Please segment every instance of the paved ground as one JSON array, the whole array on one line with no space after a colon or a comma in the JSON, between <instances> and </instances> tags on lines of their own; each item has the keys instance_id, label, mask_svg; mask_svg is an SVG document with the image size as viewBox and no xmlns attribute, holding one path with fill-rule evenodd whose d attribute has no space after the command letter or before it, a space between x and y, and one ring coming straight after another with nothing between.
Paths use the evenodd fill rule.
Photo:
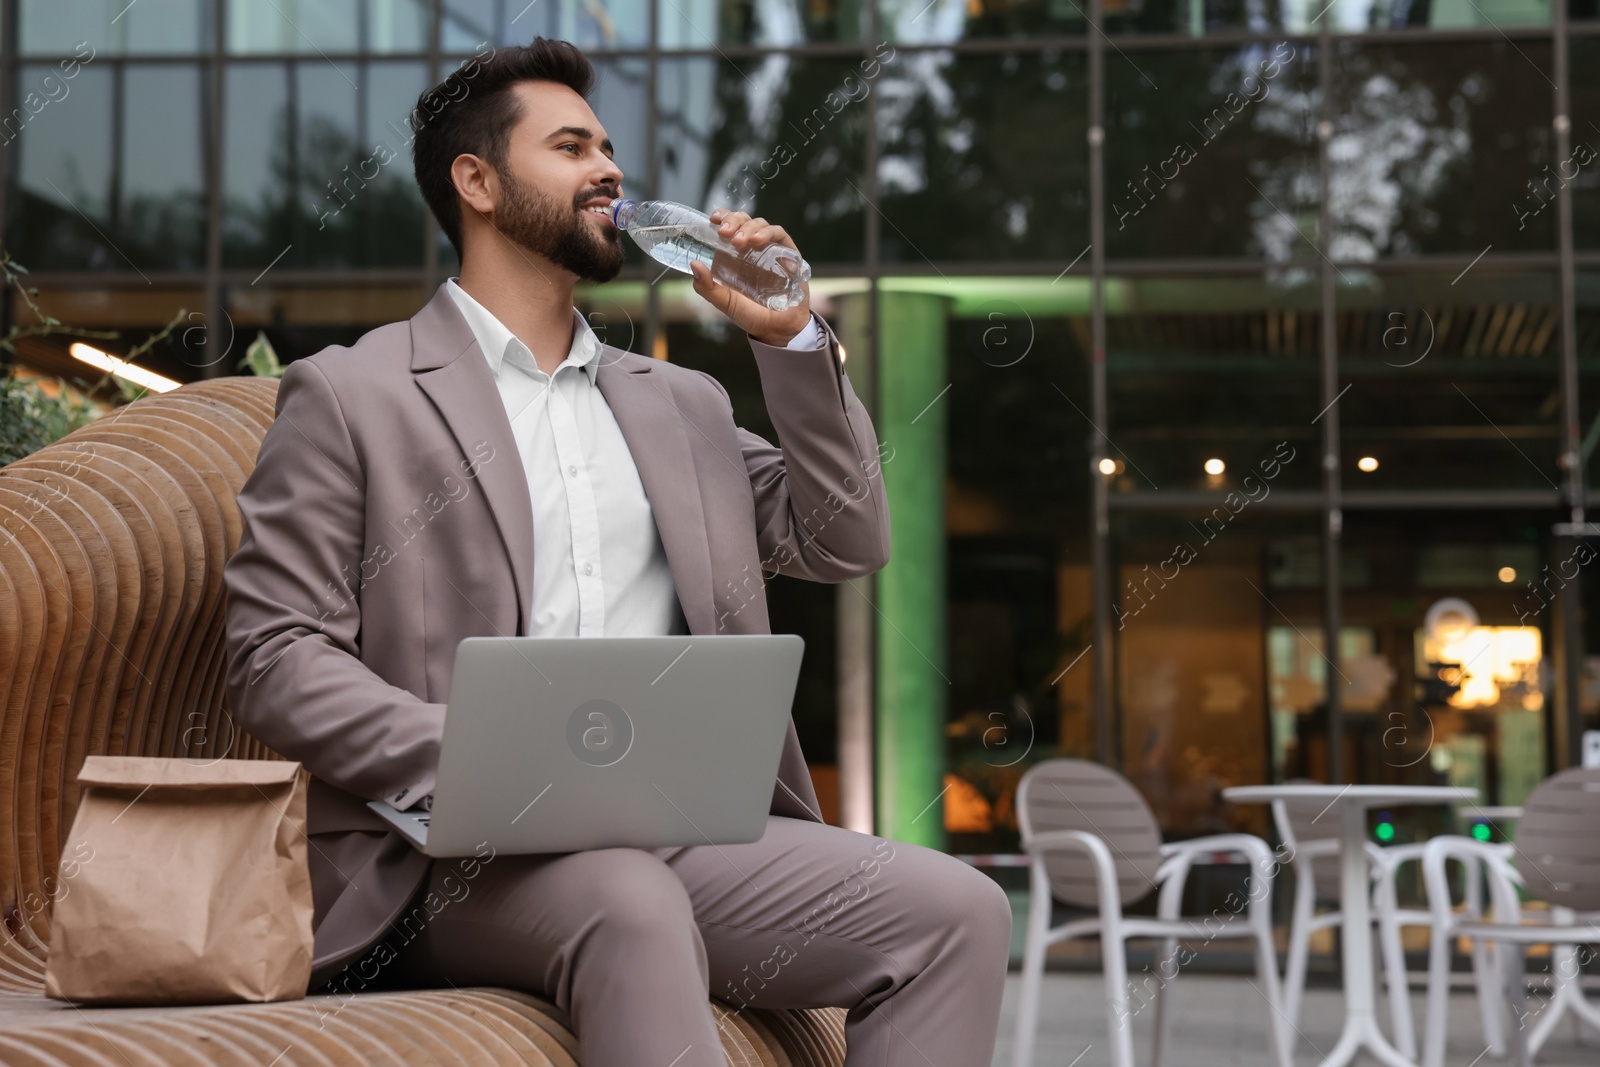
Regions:
<instances>
[{"instance_id":1,"label":"paved ground","mask_svg":"<svg viewBox=\"0 0 1600 1067\"><path fill-rule=\"evenodd\" d=\"M1173 985L1174 1039L1166 1067L1272 1067L1265 1036L1267 1005L1246 978L1209 974L1182 974ZM1109 1067L1102 983L1097 974L1047 972L1041 1008L1042 1021L1033 1067ZM1335 1044L1342 1021L1343 998L1335 988L1308 989L1296 1059L1297 1067L1314 1067ZM1447 1067L1497 1067L1508 1062L1484 1055L1476 997L1463 991L1452 995ZM1537 1067L1593 1067L1600 1064L1600 1035L1590 1033L1586 1046L1576 1043L1571 1027L1563 1023L1535 1061ZM1013 1028L1019 980L1014 972L1008 979L999 1038L993 1063L997 1067L1011 1067ZM1134 1017L1135 1053L1141 1067L1149 1067L1151 1008ZM1424 1009L1419 992L1413 992L1414 1019L1420 1029ZM1361 1067L1378 1063L1365 1056L1355 1061ZM1387 1021L1386 1010L1380 1005L1380 1019Z\"/></svg>"}]
</instances>

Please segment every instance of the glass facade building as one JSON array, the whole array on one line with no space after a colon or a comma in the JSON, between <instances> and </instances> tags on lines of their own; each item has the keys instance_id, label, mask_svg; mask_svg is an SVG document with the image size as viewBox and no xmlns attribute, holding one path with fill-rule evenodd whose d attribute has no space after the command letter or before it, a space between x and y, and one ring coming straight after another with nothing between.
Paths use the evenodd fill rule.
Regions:
<instances>
[{"instance_id":1,"label":"glass facade building","mask_svg":"<svg viewBox=\"0 0 1600 1067\"><path fill-rule=\"evenodd\" d=\"M796 715L831 818L966 852L1014 848L1013 786L1030 763L1057 754L1102 760L1133 779L1172 836L1263 824L1218 802L1221 786L1292 778L1477 784L1488 803L1518 803L1549 770L1576 762L1580 734L1600 716L1600 595L1586 511L1600 494L1600 9L1590 0L667 0L5 0L0 11L0 208L6 243L60 320L136 340L183 311L185 324L145 362L180 381L232 373L259 331L287 361L414 313L457 264L413 186L406 119L421 92L482 48L553 35L585 47L600 71L592 104L615 144L629 195L746 209L785 225L813 266L812 298L845 342L848 372L876 418L892 512L893 560L880 575L835 587L776 578L769 587L774 627L808 639ZM607 343L711 371L728 387L743 426L773 433L746 344L673 277L633 251L619 281L582 291L582 306ZM38 340L18 352L27 370L73 374L67 348Z\"/></svg>"}]
</instances>

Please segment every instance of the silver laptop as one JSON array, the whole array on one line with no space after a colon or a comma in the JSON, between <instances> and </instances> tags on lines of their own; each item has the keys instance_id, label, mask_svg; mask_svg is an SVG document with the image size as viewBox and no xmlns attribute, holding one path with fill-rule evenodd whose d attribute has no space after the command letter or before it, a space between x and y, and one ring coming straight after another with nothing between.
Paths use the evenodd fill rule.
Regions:
<instances>
[{"instance_id":1,"label":"silver laptop","mask_svg":"<svg viewBox=\"0 0 1600 1067\"><path fill-rule=\"evenodd\" d=\"M523 854L614 848L755 842L764 831L804 649L798 635L684 635L603 638L467 637L458 647L431 810L398 810L383 801L368 804L428 856L470 856L485 843L498 853Z\"/></svg>"}]
</instances>

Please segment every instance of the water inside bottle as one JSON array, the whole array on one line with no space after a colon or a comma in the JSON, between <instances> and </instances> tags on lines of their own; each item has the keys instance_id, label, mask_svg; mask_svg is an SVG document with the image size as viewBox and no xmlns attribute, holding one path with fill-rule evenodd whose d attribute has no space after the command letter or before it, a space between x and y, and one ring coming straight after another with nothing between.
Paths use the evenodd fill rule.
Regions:
<instances>
[{"instance_id":1,"label":"water inside bottle","mask_svg":"<svg viewBox=\"0 0 1600 1067\"><path fill-rule=\"evenodd\" d=\"M691 264L697 260L707 265L718 282L743 293L771 310L784 311L798 303L798 298L789 296L791 278L780 269L768 269L744 256L728 253L694 237L687 228L676 224L634 228L628 231L643 247L648 243L647 253L663 264L686 273L691 273Z\"/></svg>"}]
</instances>

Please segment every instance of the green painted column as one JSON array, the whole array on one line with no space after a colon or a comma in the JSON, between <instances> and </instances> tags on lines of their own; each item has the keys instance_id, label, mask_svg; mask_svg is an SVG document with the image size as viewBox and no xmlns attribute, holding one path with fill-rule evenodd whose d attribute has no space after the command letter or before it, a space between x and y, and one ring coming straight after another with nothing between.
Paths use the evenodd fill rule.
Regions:
<instances>
[{"instance_id":1,"label":"green painted column","mask_svg":"<svg viewBox=\"0 0 1600 1067\"><path fill-rule=\"evenodd\" d=\"M891 838L938 848L944 845L942 792L945 763L945 726L949 684L946 678L946 531L944 491L948 409L946 353L947 298L937 295L880 291L877 430L884 462L882 470L891 514L891 559L877 576L876 651L877 730L876 735L878 833Z\"/></svg>"}]
</instances>

